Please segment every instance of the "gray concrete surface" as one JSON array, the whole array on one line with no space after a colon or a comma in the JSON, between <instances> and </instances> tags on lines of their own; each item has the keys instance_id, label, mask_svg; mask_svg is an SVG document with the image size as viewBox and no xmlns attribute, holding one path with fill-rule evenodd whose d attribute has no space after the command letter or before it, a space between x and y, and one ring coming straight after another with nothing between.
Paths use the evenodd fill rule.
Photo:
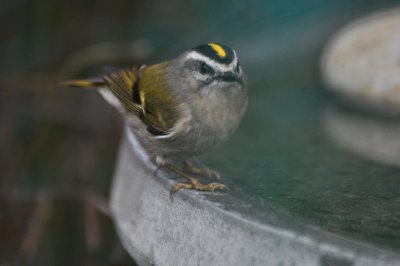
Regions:
<instances>
[{"instance_id":1,"label":"gray concrete surface","mask_svg":"<svg viewBox=\"0 0 400 266\"><path fill-rule=\"evenodd\" d=\"M244 201L236 197L232 190L211 194L192 191L183 191L176 194L173 203L169 198L169 191L174 182L174 178L161 170L155 172L155 167L151 164L143 151L135 142L134 136L127 131L120 149L112 190L111 206L117 231L125 247L139 265L346 265L400 265L400 257L396 254L337 236L303 224L298 224L271 213L271 219L259 220L252 213L269 210L255 210Z\"/></svg>"}]
</instances>

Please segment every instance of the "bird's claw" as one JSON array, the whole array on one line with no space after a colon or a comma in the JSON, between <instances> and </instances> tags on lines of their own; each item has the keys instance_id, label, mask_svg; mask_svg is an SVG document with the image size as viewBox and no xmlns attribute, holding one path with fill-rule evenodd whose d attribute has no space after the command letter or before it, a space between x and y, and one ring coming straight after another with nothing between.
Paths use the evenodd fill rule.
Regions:
<instances>
[{"instance_id":1,"label":"bird's claw","mask_svg":"<svg viewBox=\"0 0 400 266\"><path fill-rule=\"evenodd\" d=\"M194 179L189 183L176 183L174 187L170 190L170 198L172 202L173 200L173 195L181 189L188 189L200 191L206 191L213 192L216 190L221 190L225 189L225 185L220 183L215 183L215 182L207 184L202 184L198 179Z\"/></svg>"}]
</instances>

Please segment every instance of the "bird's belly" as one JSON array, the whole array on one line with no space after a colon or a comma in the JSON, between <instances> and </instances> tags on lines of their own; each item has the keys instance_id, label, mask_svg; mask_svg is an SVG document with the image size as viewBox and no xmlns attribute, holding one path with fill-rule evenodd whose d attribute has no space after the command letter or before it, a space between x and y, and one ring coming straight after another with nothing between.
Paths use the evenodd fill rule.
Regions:
<instances>
[{"instance_id":1,"label":"bird's belly","mask_svg":"<svg viewBox=\"0 0 400 266\"><path fill-rule=\"evenodd\" d=\"M210 126L205 123L203 124L193 126L192 129L185 134L176 139L176 145L181 147L181 151L186 154L195 155L203 153L216 148L227 140L233 133L236 129L239 123L238 121L233 121L229 123L224 123L224 126Z\"/></svg>"}]
</instances>

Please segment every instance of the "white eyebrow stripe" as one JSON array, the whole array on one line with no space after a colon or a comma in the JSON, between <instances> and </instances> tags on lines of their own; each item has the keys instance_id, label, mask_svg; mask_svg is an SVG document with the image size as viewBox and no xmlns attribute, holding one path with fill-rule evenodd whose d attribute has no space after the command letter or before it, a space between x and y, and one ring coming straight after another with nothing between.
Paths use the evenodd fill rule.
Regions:
<instances>
[{"instance_id":1,"label":"white eyebrow stripe","mask_svg":"<svg viewBox=\"0 0 400 266\"><path fill-rule=\"evenodd\" d=\"M221 64L216 62L208 57L201 54L195 51L191 51L186 57L186 58L191 59L202 61L206 63L210 66L222 72L231 71L233 71L236 65L237 61L236 53L235 52L235 57L233 61L233 62L228 65Z\"/></svg>"}]
</instances>

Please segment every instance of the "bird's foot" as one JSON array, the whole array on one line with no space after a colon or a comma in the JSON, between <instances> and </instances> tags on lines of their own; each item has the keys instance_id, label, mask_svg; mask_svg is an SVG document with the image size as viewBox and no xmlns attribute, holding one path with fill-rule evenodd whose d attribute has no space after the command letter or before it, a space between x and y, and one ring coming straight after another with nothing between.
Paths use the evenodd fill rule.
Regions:
<instances>
[{"instance_id":1,"label":"bird's foot","mask_svg":"<svg viewBox=\"0 0 400 266\"><path fill-rule=\"evenodd\" d=\"M173 195L181 189L190 189L200 191L208 191L213 192L216 190L221 190L225 188L225 185L219 183L215 183L203 184L199 181L199 179L193 177L185 173L177 167L174 165L169 163L165 163L163 166L169 170L172 171L185 178L190 182L186 183L176 183L174 187L171 189L170 193L170 197L173 202Z\"/></svg>"},{"instance_id":2,"label":"bird's foot","mask_svg":"<svg viewBox=\"0 0 400 266\"><path fill-rule=\"evenodd\" d=\"M200 191L206 191L213 192L216 190L223 190L225 187L225 185L220 183L215 183L202 184L198 179L194 178L188 183L176 183L174 187L172 188L170 192L170 197L172 201L173 199L173 195L181 189L190 189Z\"/></svg>"}]
</instances>

